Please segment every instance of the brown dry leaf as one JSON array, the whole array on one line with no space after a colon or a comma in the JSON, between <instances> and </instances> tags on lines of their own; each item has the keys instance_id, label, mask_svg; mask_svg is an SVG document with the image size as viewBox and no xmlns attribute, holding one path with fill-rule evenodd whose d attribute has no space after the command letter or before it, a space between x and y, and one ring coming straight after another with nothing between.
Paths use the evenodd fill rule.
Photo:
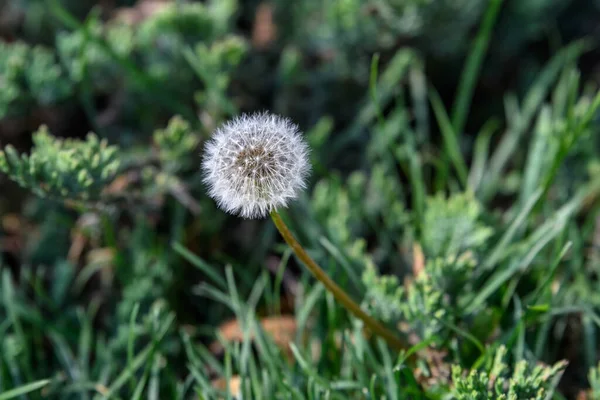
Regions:
<instances>
[{"instance_id":1,"label":"brown dry leaf","mask_svg":"<svg viewBox=\"0 0 600 400\"><path fill-rule=\"evenodd\" d=\"M425 362L426 366L425 369L418 367L415 370L415 378L423 387L430 387L449 384L451 380L451 365L445 361L447 355L447 351L438 350L431 348L427 348L419 351L419 359Z\"/></svg>"},{"instance_id":2,"label":"brown dry leaf","mask_svg":"<svg viewBox=\"0 0 600 400\"><path fill-rule=\"evenodd\" d=\"M417 352L418 358L425 363L415 369L415 377L421 386L428 387L440 384L446 384L450 382L451 374L451 365L445 361L448 352L429 347L425 347ZM407 336L409 345L414 346L422 342L421 338L415 333L410 325L406 322L399 322L398 327L399 331L403 333Z\"/></svg>"},{"instance_id":3,"label":"brown dry leaf","mask_svg":"<svg viewBox=\"0 0 600 400\"><path fill-rule=\"evenodd\" d=\"M91 250L87 255L87 263L95 263L108 264L112 264L115 254L115 249L106 247L108 248L100 248Z\"/></svg>"},{"instance_id":4,"label":"brown dry leaf","mask_svg":"<svg viewBox=\"0 0 600 400\"><path fill-rule=\"evenodd\" d=\"M411 346L414 346L420 343L421 341L417 334L415 334L412 328L407 322L403 321L400 321L397 326L398 330L407 336L408 342Z\"/></svg>"},{"instance_id":5,"label":"brown dry leaf","mask_svg":"<svg viewBox=\"0 0 600 400\"><path fill-rule=\"evenodd\" d=\"M252 35L252 42L257 48L261 49L266 47L275 40L276 34L276 27L273 20L273 6L267 2L263 2L257 7Z\"/></svg>"},{"instance_id":6,"label":"brown dry leaf","mask_svg":"<svg viewBox=\"0 0 600 400\"><path fill-rule=\"evenodd\" d=\"M297 329L297 325L294 316L286 316L263 317L260 321L262 328L266 333L270 334L274 341L286 355L291 355L289 343L294 341ZM237 320L233 319L222 324L219 328L220 335L227 341L243 341L243 332ZM219 353L223 351L221 343L215 340L209 347L213 353Z\"/></svg>"},{"instance_id":7,"label":"brown dry leaf","mask_svg":"<svg viewBox=\"0 0 600 400\"><path fill-rule=\"evenodd\" d=\"M116 177L108 186L103 189L103 195L108 195L121 193L125 191L132 183L136 182L139 178L139 174L134 171L130 171Z\"/></svg>"},{"instance_id":8,"label":"brown dry leaf","mask_svg":"<svg viewBox=\"0 0 600 400\"><path fill-rule=\"evenodd\" d=\"M2 217L0 221L0 224L4 233L3 239L0 243L0 250L18 256L25 245L26 238L34 236L36 234L31 232L31 228L25 227L22 218L15 214L10 213ZM25 235L26 230L29 234Z\"/></svg>"},{"instance_id":9,"label":"brown dry leaf","mask_svg":"<svg viewBox=\"0 0 600 400\"><path fill-rule=\"evenodd\" d=\"M110 392L109 388L104 385L100 383L98 383L94 385L95 390L102 395L106 395Z\"/></svg>"},{"instance_id":10,"label":"brown dry leaf","mask_svg":"<svg viewBox=\"0 0 600 400\"><path fill-rule=\"evenodd\" d=\"M20 234L22 226L20 217L16 214L11 213L3 216L1 223L3 230L8 234Z\"/></svg>"},{"instance_id":11,"label":"brown dry leaf","mask_svg":"<svg viewBox=\"0 0 600 400\"><path fill-rule=\"evenodd\" d=\"M87 254L86 260L87 264L96 264L104 266L100 270L100 276L101 282L103 287L110 287L113 280L114 271L113 270L113 265L115 254L115 250L112 248L100 248L90 250Z\"/></svg>"},{"instance_id":12,"label":"brown dry leaf","mask_svg":"<svg viewBox=\"0 0 600 400\"><path fill-rule=\"evenodd\" d=\"M79 261L87 243L87 239L85 235L78 231L77 231L72 234L72 240L71 245L68 252L67 258L72 264L77 265Z\"/></svg>"},{"instance_id":13,"label":"brown dry leaf","mask_svg":"<svg viewBox=\"0 0 600 400\"><path fill-rule=\"evenodd\" d=\"M213 388L224 391L228 389L230 394L235 397L241 395L241 379L238 375L234 375L228 382L223 378L219 378L211 381Z\"/></svg>"},{"instance_id":14,"label":"brown dry leaf","mask_svg":"<svg viewBox=\"0 0 600 400\"><path fill-rule=\"evenodd\" d=\"M592 398L591 394L586 391L582 390L578 393L576 400L591 400Z\"/></svg>"},{"instance_id":15,"label":"brown dry leaf","mask_svg":"<svg viewBox=\"0 0 600 400\"><path fill-rule=\"evenodd\" d=\"M71 232L71 245L67 257L67 259L76 265L81 259L82 255L86 249L86 246L97 247L99 246L98 238L91 234L100 223L99 215L89 212L80 216Z\"/></svg>"},{"instance_id":16,"label":"brown dry leaf","mask_svg":"<svg viewBox=\"0 0 600 400\"><path fill-rule=\"evenodd\" d=\"M137 2L135 6L131 7L123 7L116 10L113 15L113 20L131 25L136 25L158 12L164 9L170 2L170 0L142 0Z\"/></svg>"},{"instance_id":17,"label":"brown dry leaf","mask_svg":"<svg viewBox=\"0 0 600 400\"><path fill-rule=\"evenodd\" d=\"M415 242L413 245L413 264L412 268L413 274L416 277L424 271L425 267L425 257L422 248L420 244Z\"/></svg>"},{"instance_id":18,"label":"brown dry leaf","mask_svg":"<svg viewBox=\"0 0 600 400\"><path fill-rule=\"evenodd\" d=\"M412 247L413 258L412 267L412 274L407 274L404 278L404 285L407 289L413 284L414 279L425 271L425 257L422 248L419 243L415 242Z\"/></svg>"},{"instance_id":19,"label":"brown dry leaf","mask_svg":"<svg viewBox=\"0 0 600 400\"><path fill-rule=\"evenodd\" d=\"M232 395L236 396L240 392L240 388L242 383L242 380L239 375L233 375L228 383L224 378L215 379L211 382L214 388L220 390L224 390L228 387Z\"/></svg>"},{"instance_id":20,"label":"brown dry leaf","mask_svg":"<svg viewBox=\"0 0 600 400\"><path fill-rule=\"evenodd\" d=\"M272 335L276 343L287 345L294 340L297 328L297 325L294 317L290 316L283 316L279 317L273 317L263 318L261 321L261 325L266 332Z\"/></svg>"}]
</instances>

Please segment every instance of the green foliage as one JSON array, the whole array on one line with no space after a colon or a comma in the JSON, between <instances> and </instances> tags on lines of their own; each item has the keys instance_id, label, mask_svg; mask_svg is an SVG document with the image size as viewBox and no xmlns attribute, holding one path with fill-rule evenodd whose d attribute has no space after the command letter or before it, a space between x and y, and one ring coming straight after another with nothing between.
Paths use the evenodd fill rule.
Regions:
<instances>
[{"instance_id":1,"label":"green foliage","mask_svg":"<svg viewBox=\"0 0 600 400\"><path fill-rule=\"evenodd\" d=\"M592 398L599 398L600 396L600 363L598 366L594 368L590 368L589 372L588 373L588 378L590 385Z\"/></svg>"},{"instance_id":2,"label":"green foliage","mask_svg":"<svg viewBox=\"0 0 600 400\"><path fill-rule=\"evenodd\" d=\"M480 221L481 207L473 195L468 193L454 195L447 199L441 194L427 199L422 227L422 244L425 254L430 257L449 256L456 256L468 249L474 251L481 247L492 234L492 230Z\"/></svg>"},{"instance_id":3,"label":"green foliage","mask_svg":"<svg viewBox=\"0 0 600 400\"><path fill-rule=\"evenodd\" d=\"M75 82L81 84L88 81L94 90L110 90L115 88L121 72L119 65L114 61L114 57L127 57L131 52L134 45L133 30L126 26L115 26L105 27L96 19L90 19L83 29L70 33L60 33L57 38L57 49L67 69L70 79Z\"/></svg>"},{"instance_id":4,"label":"green foliage","mask_svg":"<svg viewBox=\"0 0 600 400\"><path fill-rule=\"evenodd\" d=\"M23 302L25 293L16 286L7 270L2 270L2 313L15 328L3 333L3 350L0 359L0 373L3 377L2 395L8 394L5 384L6 379L17 383L23 380L30 381L35 373L51 377L42 385L23 385L21 393L45 386L42 392L34 392L30 395L40 399L41 395L65 399L76 398L73 393L88 396L96 391L107 396L120 391L126 385L135 389L133 374L146 371L142 383L148 382L152 366L165 361L171 352L169 348L173 346L173 327L174 315L166 310L163 302L157 301L142 315L138 315L139 308L124 318L111 321L120 328L105 335L95 335L93 327L93 313L84 313L77 305L76 292L81 290L81 280L73 280L73 275L62 276L60 284L69 283L74 286L64 288L65 297L60 300L43 291L37 293L37 300L46 302L46 316L34 307L18 308L13 304ZM43 364L39 364L35 370L28 365L31 356L40 352L35 343L43 337L48 340L48 352ZM29 278L34 283L52 271L46 269ZM68 330L74 334L76 340L72 341L62 335L63 330ZM45 332L44 336L26 334L32 329ZM56 265L58 269L72 269L73 265ZM63 377L54 374L60 370L65 371ZM96 387L85 382L96 382ZM115 368L117 362L122 368Z\"/></svg>"},{"instance_id":5,"label":"green foliage","mask_svg":"<svg viewBox=\"0 0 600 400\"><path fill-rule=\"evenodd\" d=\"M192 68L204 85L204 90L195 93L195 99L197 104L210 110L214 113L219 113L219 110L227 110L227 113L235 113L235 107L226 95L231 82L231 78L235 69L240 63L247 50L247 45L245 41L237 36L230 36L214 42L209 46L204 43L198 43L192 50L190 49L184 53Z\"/></svg>"},{"instance_id":6,"label":"green foliage","mask_svg":"<svg viewBox=\"0 0 600 400\"><path fill-rule=\"evenodd\" d=\"M454 195L447 199L440 195L427 199L423 222L422 242L425 261L422 271L417 271L413 282L403 290L395 276L379 275L371 264L367 266L362 278L367 291L366 299L375 314L384 320L394 322L406 321L413 331L419 334L420 338L427 339L435 335L447 337L449 324L453 324L463 318L457 306L472 287L478 261L475 255L494 231L480 221L481 207L471 193ZM421 251L419 246L415 251Z\"/></svg>"},{"instance_id":7,"label":"green foliage","mask_svg":"<svg viewBox=\"0 0 600 400\"><path fill-rule=\"evenodd\" d=\"M190 4L169 4L152 17L142 22L135 32L135 51L141 56L141 63L140 67L147 71L149 76L155 81L181 90L192 83L193 75L192 69L186 65L183 55L183 51L186 47L197 43L212 44L226 34L228 19L224 16L215 14L213 10L200 3ZM213 71L205 71L212 77Z\"/></svg>"},{"instance_id":8,"label":"green foliage","mask_svg":"<svg viewBox=\"0 0 600 400\"><path fill-rule=\"evenodd\" d=\"M46 127L42 127L33 134L33 147L30 155L23 154L20 158L15 149L10 145L0 152L0 170L22 186L31 190L39 196L81 200L96 199L105 185L113 179L119 169L119 157L117 147L108 145L107 140L101 140L94 133L89 133L85 141L66 139L59 139L52 136Z\"/></svg>"},{"instance_id":9,"label":"green foliage","mask_svg":"<svg viewBox=\"0 0 600 400\"><path fill-rule=\"evenodd\" d=\"M246 40L229 32L234 4L228 1L210 3L206 5L198 3L165 4L135 27L118 20L103 25L97 17L92 17L83 25L79 25L67 16L62 17L71 24L79 28L71 32L63 32L58 35L57 42L58 51L69 72L71 79L82 84L83 96L90 96L92 92L108 94L118 90L126 106L122 118L135 126L135 118L142 114L145 120L156 121L157 116L165 116L167 112L190 115L189 105L194 99L199 106L214 110L225 109L227 113L235 113L235 108L226 97L231 77L247 49Z\"/></svg>"},{"instance_id":10,"label":"green foliage","mask_svg":"<svg viewBox=\"0 0 600 400\"><path fill-rule=\"evenodd\" d=\"M0 46L0 116L13 116L22 114L36 106L53 106L65 101L72 95L73 85L67 78L65 72L50 49L39 46L33 46L20 42L9 44L2 42Z\"/></svg>"},{"instance_id":11,"label":"green foliage","mask_svg":"<svg viewBox=\"0 0 600 400\"><path fill-rule=\"evenodd\" d=\"M468 38L469 32L479 20L486 6L486 2L479 0L446 1L412 0L392 0L376 4L378 17L392 32L406 36L419 38L430 52L445 55L456 54L465 50L465 39Z\"/></svg>"},{"instance_id":12,"label":"green foliage","mask_svg":"<svg viewBox=\"0 0 600 400\"><path fill-rule=\"evenodd\" d=\"M438 258L427 262L424 271L415 277L414 281L403 288L399 283L397 277L390 275L378 275L373 266L368 266L362 276L362 280L367 290L365 301L372 313L385 321L397 323L402 321L408 323L411 332L417 333L421 339L430 339L434 336L441 338L447 338L450 332L447 328L461 317L455 308L462 290L468 290L475 263L466 255L458 259L444 259Z\"/></svg>"},{"instance_id":13,"label":"green foliage","mask_svg":"<svg viewBox=\"0 0 600 400\"><path fill-rule=\"evenodd\" d=\"M159 129L154 132L153 136L153 140L158 149L158 157L165 170L175 174L179 170L184 170L190 167L192 159L190 158L192 154L197 148L200 139L198 135L192 131L189 122L176 115L169 122L168 126L164 129Z\"/></svg>"},{"instance_id":14,"label":"green foliage","mask_svg":"<svg viewBox=\"0 0 600 400\"><path fill-rule=\"evenodd\" d=\"M400 284L396 276L379 276L373 266L368 266L362 276L362 280L367 290L366 296L364 301L368 306L370 311L377 317L387 322L400 320L403 315L403 309L406 305L404 296L405 292Z\"/></svg>"},{"instance_id":15,"label":"green foliage","mask_svg":"<svg viewBox=\"0 0 600 400\"><path fill-rule=\"evenodd\" d=\"M114 1L90 10L93 1L23 1L10 4L11 25L0 24L0 35L19 39L0 43L0 172L37 196L27 196L0 181L0 398L79 400L225 398L266 399L533 399L574 398L580 390L600 397L598 260L600 147L595 55L584 42L570 40L598 18L598 4L570 0L492 1L374 0L238 2L234 0L153 2ZM393 353L310 279L268 223L229 218L206 195L200 171L202 141L230 115L262 109L282 113L299 123L311 145L312 180L306 193L286 210L286 219L311 256L365 309L415 346L406 353ZM32 149L23 133L39 126L37 108L53 111L51 121L32 135ZM123 5L139 13L135 23L117 17ZM571 364L568 381L558 386L566 358ZM221 323L236 318L235 340ZM215 381L219 379L233 382L229 390ZM97 133L81 138L90 127Z\"/></svg>"},{"instance_id":16,"label":"green foliage","mask_svg":"<svg viewBox=\"0 0 600 400\"><path fill-rule=\"evenodd\" d=\"M317 182L312 192L311 206L317 220L322 221L322 226L327 233L327 237L333 242L340 246L347 246L347 252L356 245L356 238L361 236L375 224L383 224L390 233L397 233L402 231L409 218L403 203L397 200L402 196L402 189L400 185L387 179L388 170L384 163L374 165L369 173L354 171L347 179L345 184L337 177L332 177Z\"/></svg>"},{"instance_id":17,"label":"green foliage","mask_svg":"<svg viewBox=\"0 0 600 400\"><path fill-rule=\"evenodd\" d=\"M552 366L537 365L532 367L527 361L523 360L516 364L512 373L503 360L506 353L506 347L501 347L497 350L493 363L489 372L472 370L466 376L460 367L454 366L452 370L452 378L454 382L453 395L455 399L460 400L474 399L479 400L515 400L519 399L528 400L544 400L553 394L556 384L556 378L561 375L566 366L564 362L557 363Z\"/></svg>"}]
</instances>

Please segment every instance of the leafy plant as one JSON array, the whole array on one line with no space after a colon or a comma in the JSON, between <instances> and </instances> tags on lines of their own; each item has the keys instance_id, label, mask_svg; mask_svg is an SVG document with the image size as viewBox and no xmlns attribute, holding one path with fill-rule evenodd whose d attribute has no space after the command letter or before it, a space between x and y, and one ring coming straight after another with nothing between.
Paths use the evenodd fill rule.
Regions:
<instances>
[{"instance_id":1,"label":"leafy plant","mask_svg":"<svg viewBox=\"0 0 600 400\"><path fill-rule=\"evenodd\" d=\"M597 37L592 28L600 10L596 3L567 0L506 1L344 0L334 2L136 1L90 2L25 0L2 6L0 54L0 399L211 399L224 398L365 399L548 399L598 396L599 296L598 291L600 173L597 54L582 36ZM251 199L262 199L268 188L275 197L308 162L313 172L304 192L294 192L294 205L272 217L294 249L281 244L273 225L226 216L208 195L201 166L207 156L205 144L217 127L242 113L268 110L294 120L312 150L296 170L280 169L284 180L254 183ZM396 352L374 333L366 312L406 346ZM308 259L318 266L320 281L303 272ZM341 290L355 303L350 312L336 300ZM245 153L236 161L265 166ZM244 177L230 171L221 180Z\"/></svg>"},{"instance_id":2,"label":"leafy plant","mask_svg":"<svg viewBox=\"0 0 600 400\"><path fill-rule=\"evenodd\" d=\"M54 53L49 49L39 46L31 46L22 42L12 44L0 43L0 75L2 79L0 83L0 117L13 116L25 113L36 106L54 106L66 101L73 93L73 83L69 81L63 68L57 61Z\"/></svg>"},{"instance_id":3,"label":"leafy plant","mask_svg":"<svg viewBox=\"0 0 600 400\"><path fill-rule=\"evenodd\" d=\"M525 360L520 361L514 368L513 373L507 376L508 368L502 359L506 353L506 348L500 347L497 351L489 373L473 370L465 377L460 367L455 366L452 372L454 384L453 395L457 400L470 399L509 399L514 400L519 399L542 400L552 395L557 379L567 365L563 361L551 366L538 365L532 368Z\"/></svg>"},{"instance_id":4,"label":"leafy plant","mask_svg":"<svg viewBox=\"0 0 600 400\"><path fill-rule=\"evenodd\" d=\"M77 200L97 199L104 187L115 177L119 167L119 159L116 147L107 145L106 140L100 140L95 134L89 134L85 141L67 139L63 140L52 137L46 127L41 127L33 136L34 146L30 155L24 155L20 157L12 146L7 146L4 151L0 151L0 169L21 185L31 190L38 195L43 196L63 198L71 198Z\"/></svg>"}]
</instances>

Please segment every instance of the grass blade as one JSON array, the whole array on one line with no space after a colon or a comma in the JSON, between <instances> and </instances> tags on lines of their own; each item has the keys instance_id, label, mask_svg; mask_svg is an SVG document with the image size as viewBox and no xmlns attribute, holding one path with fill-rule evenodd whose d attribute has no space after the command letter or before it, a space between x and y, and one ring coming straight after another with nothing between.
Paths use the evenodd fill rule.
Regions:
<instances>
[{"instance_id":1,"label":"grass blade","mask_svg":"<svg viewBox=\"0 0 600 400\"><path fill-rule=\"evenodd\" d=\"M516 113L509 110L506 111L508 129L492 157L488 171L484 180L485 184L482 190L482 198L485 202L493 196L498 188L498 182L505 167L517 148L519 142L550 91L551 86L556 80L564 66L570 64L575 60L587 49L586 42L580 41L574 43L559 51L550 61L541 72L524 99L522 109Z\"/></svg>"},{"instance_id":2,"label":"grass blade","mask_svg":"<svg viewBox=\"0 0 600 400\"><path fill-rule=\"evenodd\" d=\"M470 107L476 82L480 72L483 61L487 51L493 28L502 5L503 0L492 0L489 4L479 31L477 35L471 52L468 57L459 82L459 86L452 112L452 126L460 139Z\"/></svg>"},{"instance_id":3,"label":"grass blade","mask_svg":"<svg viewBox=\"0 0 600 400\"><path fill-rule=\"evenodd\" d=\"M225 279L219 274L215 268L198 257L191 252L179 243L176 242L171 245L175 251L189 262L200 270L213 280L217 285L223 289L227 287Z\"/></svg>"},{"instance_id":4,"label":"grass blade","mask_svg":"<svg viewBox=\"0 0 600 400\"><path fill-rule=\"evenodd\" d=\"M547 163L548 159L553 157L553 153L549 151L549 141L552 140L551 136L553 132L553 126L550 106L544 106L541 110L538 117L537 126L534 133L534 137L530 146L527 162L524 173L523 183L521 187L521 202L524 203L531 197L535 190L539 185L541 177Z\"/></svg>"},{"instance_id":5,"label":"grass blade","mask_svg":"<svg viewBox=\"0 0 600 400\"><path fill-rule=\"evenodd\" d=\"M148 344L123 371L112 383L102 398L105 399L110 399L112 395L122 387L138 369L144 365L152 355L163 337L165 336L175 319L174 315L170 315L159 331L155 340L153 343Z\"/></svg>"},{"instance_id":6,"label":"grass blade","mask_svg":"<svg viewBox=\"0 0 600 400\"><path fill-rule=\"evenodd\" d=\"M541 196L542 192L543 191L539 190L532 195L504 234L498 243L493 249L482 265L482 269L484 270L492 268L502 257L505 253L508 246L519 230L525 222L528 216Z\"/></svg>"},{"instance_id":7,"label":"grass blade","mask_svg":"<svg viewBox=\"0 0 600 400\"><path fill-rule=\"evenodd\" d=\"M0 394L0 400L6 400L15 398L22 395L36 391L42 388L47 385L51 381L48 379L44 379L46 380L41 380L27 384Z\"/></svg>"},{"instance_id":8,"label":"grass blade","mask_svg":"<svg viewBox=\"0 0 600 400\"><path fill-rule=\"evenodd\" d=\"M431 88L429 90L430 101L440 129L443 138L445 150L448 156L453 163L460 181L463 186L467 184L468 174L466 164L461 152L457 133L452 125L442 101L439 95L435 89Z\"/></svg>"},{"instance_id":9,"label":"grass blade","mask_svg":"<svg viewBox=\"0 0 600 400\"><path fill-rule=\"evenodd\" d=\"M482 181L483 176L484 176L487 163L491 138L498 128L499 124L497 120L491 119L480 130L475 141L475 145L472 163L468 179L468 187L475 193L477 193Z\"/></svg>"}]
</instances>

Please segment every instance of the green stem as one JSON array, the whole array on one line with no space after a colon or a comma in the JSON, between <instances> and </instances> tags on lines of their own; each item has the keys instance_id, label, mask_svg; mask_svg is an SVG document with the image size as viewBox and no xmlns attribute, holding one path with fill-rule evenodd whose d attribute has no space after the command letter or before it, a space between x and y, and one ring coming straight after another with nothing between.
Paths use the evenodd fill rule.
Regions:
<instances>
[{"instance_id":1,"label":"green stem","mask_svg":"<svg viewBox=\"0 0 600 400\"><path fill-rule=\"evenodd\" d=\"M297 256L306 266L313 275L332 293L336 300L344 306L358 318L362 320L367 328L373 333L383 338L393 348L398 351L407 349L407 345L399 338L388 329L360 308L360 306L350 298L348 294L333 281L316 263L307 253L289 230L281 218L277 211L272 211L270 215L281 235Z\"/></svg>"}]
</instances>

